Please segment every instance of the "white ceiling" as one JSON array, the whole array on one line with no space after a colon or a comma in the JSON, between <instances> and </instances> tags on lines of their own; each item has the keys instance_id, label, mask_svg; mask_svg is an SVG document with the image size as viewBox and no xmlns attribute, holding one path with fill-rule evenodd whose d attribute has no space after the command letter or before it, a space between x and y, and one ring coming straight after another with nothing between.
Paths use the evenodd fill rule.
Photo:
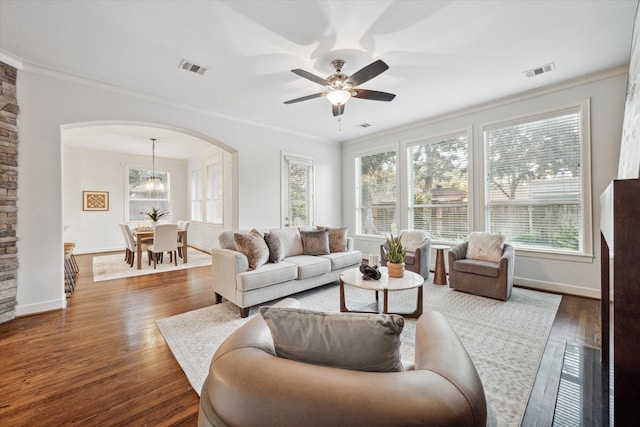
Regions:
<instances>
[{"instance_id":1,"label":"white ceiling","mask_svg":"<svg viewBox=\"0 0 640 427\"><path fill-rule=\"evenodd\" d=\"M628 64L637 0L435 1L118 1L0 0L0 50L25 62L108 83L243 120L336 141L344 141L529 90ZM321 86L292 74L290 69L301 68L324 78L333 72L330 61L337 58L347 61L343 72L348 75L380 58L391 68L361 87L398 94L392 102L350 99L340 123L332 116L329 101L320 98L285 106L283 101L323 91ZM527 80L522 71L553 62L557 70ZM210 69L202 76L177 68L183 58ZM137 143L149 150L149 135L141 132L118 144L130 148ZM117 144L111 133L95 144ZM121 129L102 129L120 135L128 133ZM81 135L84 144L94 140L90 135ZM72 141L75 130L68 135L68 143Z\"/></svg>"}]
</instances>

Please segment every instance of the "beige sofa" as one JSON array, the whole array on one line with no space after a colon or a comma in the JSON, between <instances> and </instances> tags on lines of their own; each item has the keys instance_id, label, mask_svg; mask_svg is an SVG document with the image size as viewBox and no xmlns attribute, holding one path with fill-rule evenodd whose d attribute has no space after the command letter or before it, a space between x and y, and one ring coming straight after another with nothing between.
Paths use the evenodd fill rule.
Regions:
<instances>
[{"instance_id":1,"label":"beige sofa","mask_svg":"<svg viewBox=\"0 0 640 427\"><path fill-rule=\"evenodd\" d=\"M295 228L262 230L260 232L270 232L280 237L284 251L284 259L276 263L268 262L250 271L247 256L237 250L233 234L239 231L226 231L219 236L220 249L212 249L213 288L217 302L221 302L223 297L232 302L239 307L241 317L248 317L250 307L339 280L340 273L347 269L359 266L362 261L362 253L353 249L354 242L352 238L346 238L346 251L329 253L324 255L305 255L300 229Z\"/></svg>"},{"instance_id":2,"label":"beige sofa","mask_svg":"<svg viewBox=\"0 0 640 427\"><path fill-rule=\"evenodd\" d=\"M204 383L201 394L198 425L202 427L245 426L438 426L476 426L495 425L495 420L487 405L482 383L472 361L456 335L442 314L428 311L419 318L416 325L415 348L415 359L408 369L400 372L366 372L311 364L277 357L272 335L262 315L258 314L230 335L219 347L212 359L208 376ZM277 305L295 307L300 303L288 297Z\"/></svg>"}]
</instances>

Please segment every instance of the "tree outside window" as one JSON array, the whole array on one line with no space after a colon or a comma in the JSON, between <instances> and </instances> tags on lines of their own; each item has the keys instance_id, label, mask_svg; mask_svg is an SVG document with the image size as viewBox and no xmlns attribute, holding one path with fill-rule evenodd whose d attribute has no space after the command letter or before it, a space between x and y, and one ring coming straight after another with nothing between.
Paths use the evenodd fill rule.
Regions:
<instances>
[{"instance_id":1,"label":"tree outside window","mask_svg":"<svg viewBox=\"0 0 640 427\"><path fill-rule=\"evenodd\" d=\"M155 208L164 211L170 211L170 172L155 170L155 177L161 179L163 189L159 190L149 190L146 186L147 182L153 175L153 171L148 169L133 168L129 168L128 177L128 214L129 221L145 221L149 219L143 212L148 212ZM163 219L171 219L170 214Z\"/></svg>"},{"instance_id":2,"label":"tree outside window","mask_svg":"<svg viewBox=\"0 0 640 427\"><path fill-rule=\"evenodd\" d=\"M396 170L397 156L395 151L388 151L356 158L356 189L357 199L356 212L357 234L364 234L379 235L398 232L397 207L397 177Z\"/></svg>"}]
</instances>

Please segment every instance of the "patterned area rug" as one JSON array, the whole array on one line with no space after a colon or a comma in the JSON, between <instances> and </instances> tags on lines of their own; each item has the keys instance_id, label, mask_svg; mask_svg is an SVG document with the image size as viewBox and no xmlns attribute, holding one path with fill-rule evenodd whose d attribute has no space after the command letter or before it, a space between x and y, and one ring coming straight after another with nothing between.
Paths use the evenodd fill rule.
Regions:
<instances>
[{"instance_id":1,"label":"patterned area rug","mask_svg":"<svg viewBox=\"0 0 640 427\"><path fill-rule=\"evenodd\" d=\"M93 257L93 272L94 282L110 280L165 272L173 270L179 270L210 265L212 262L211 254L189 247L187 257L188 261L185 265L179 257L177 266L169 262L169 258L167 254L164 255L164 262L158 264L155 270L153 266L153 262L149 265L146 255L143 253L142 265L142 269L137 270L135 264L131 268L124 260L124 251L120 254L97 256Z\"/></svg>"},{"instance_id":2,"label":"patterned area rug","mask_svg":"<svg viewBox=\"0 0 640 427\"><path fill-rule=\"evenodd\" d=\"M509 301L504 302L453 291L447 286L438 286L427 282L424 287L424 310L438 310L445 315L463 343L474 362L484 385L486 394L500 426L516 426L520 425L546 343L561 297L556 295L515 288ZM234 330L248 320L240 318L238 308L229 302L225 302L160 320L156 322L162 334L196 392L200 393L212 355L223 340ZM339 312L339 289L336 283L291 296L300 301L303 308L334 312ZM375 302L373 292L346 287L346 302L350 309L375 308ZM416 290L390 293L390 311L407 312L415 308ZM414 352L415 321L407 319L401 338L401 351L403 359L413 360ZM250 317L258 312L252 307Z\"/></svg>"}]
</instances>

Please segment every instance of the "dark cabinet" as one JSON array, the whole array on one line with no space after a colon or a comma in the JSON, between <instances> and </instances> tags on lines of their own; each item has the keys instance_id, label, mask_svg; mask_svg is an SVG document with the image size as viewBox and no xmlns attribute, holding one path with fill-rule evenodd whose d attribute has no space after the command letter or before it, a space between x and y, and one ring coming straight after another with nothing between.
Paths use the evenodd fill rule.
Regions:
<instances>
[{"instance_id":1,"label":"dark cabinet","mask_svg":"<svg viewBox=\"0 0 640 427\"><path fill-rule=\"evenodd\" d=\"M640 180L636 179L612 181L600 197L601 211L601 263L602 361L610 374L608 392L613 402L611 415L617 425L636 425L638 416L637 408L640 401Z\"/></svg>"}]
</instances>

